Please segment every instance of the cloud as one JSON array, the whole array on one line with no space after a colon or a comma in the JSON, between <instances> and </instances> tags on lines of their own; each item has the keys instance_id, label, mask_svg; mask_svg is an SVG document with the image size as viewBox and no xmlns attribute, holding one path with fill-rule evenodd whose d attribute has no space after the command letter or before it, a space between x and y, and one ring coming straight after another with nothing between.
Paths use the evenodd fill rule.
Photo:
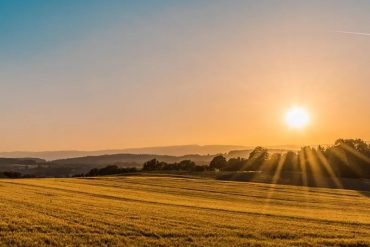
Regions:
<instances>
[{"instance_id":1,"label":"cloud","mask_svg":"<svg viewBox=\"0 0 370 247\"><path fill-rule=\"evenodd\" d=\"M334 31L337 33L349 34L356 35L366 36L370 36L370 33L357 32L343 31Z\"/></svg>"}]
</instances>

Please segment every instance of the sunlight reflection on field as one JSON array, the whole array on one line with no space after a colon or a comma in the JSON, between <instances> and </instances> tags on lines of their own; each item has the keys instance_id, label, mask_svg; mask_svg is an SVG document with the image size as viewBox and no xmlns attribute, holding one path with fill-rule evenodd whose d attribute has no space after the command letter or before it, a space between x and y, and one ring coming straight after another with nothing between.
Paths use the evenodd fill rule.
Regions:
<instances>
[{"instance_id":1,"label":"sunlight reflection on field","mask_svg":"<svg viewBox=\"0 0 370 247\"><path fill-rule=\"evenodd\" d=\"M344 244L370 244L370 199L354 191L349 190L314 188L256 183L225 182L208 179L177 178L162 176L136 176L130 177L95 178L85 179L44 179L0 180L0 194L1 244L32 245L36 246L50 243L54 245L77 244L122 245L126 244L145 245L185 245L216 246L254 244L281 246L292 245L299 246L303 244L307 246Z\"/></svg>"}]
</instances>

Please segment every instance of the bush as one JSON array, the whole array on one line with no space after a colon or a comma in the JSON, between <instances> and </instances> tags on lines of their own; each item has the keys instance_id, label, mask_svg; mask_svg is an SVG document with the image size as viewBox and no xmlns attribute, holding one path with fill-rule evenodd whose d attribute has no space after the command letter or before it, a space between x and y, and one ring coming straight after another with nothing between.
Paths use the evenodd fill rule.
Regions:
<instances>
[{"instance_id":1,"label":"bush","mask_svg":"<svg viewBox=\"0 0 370 247\"><path fill-rule=\"evenodd\" d=\"M89 176L87 177L95 176L114 175L116 174L129 173L137 172L137 170L134 166L134 168L119 168L118 166L114 165L110 165L100 169L96 168L90 170L86 175L80 174L79 175L75 175L75 177L80 176Z\"/></svg>"}]
</instances>

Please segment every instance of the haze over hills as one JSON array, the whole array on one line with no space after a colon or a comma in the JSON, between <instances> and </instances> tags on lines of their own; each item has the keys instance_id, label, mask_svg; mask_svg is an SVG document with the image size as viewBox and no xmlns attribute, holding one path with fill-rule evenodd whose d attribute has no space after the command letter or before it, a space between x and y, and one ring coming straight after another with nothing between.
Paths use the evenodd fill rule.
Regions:
<instances>
[{"instance_id":1,"label":"haze over hills","mask_svg":"<svg viewBox=\"0 0 370 247\"><path fill-rule=\"evenodd\" d=\"M48 160L54 160L61 159L74 158L88 156L95 156L117 154L152 154L159 155L182 156L192 154L206 155L211 154L209 155L224 153L228 153L231 151L248 150L253 149L253 146L224 145L179 145L177 146L171 146L149 147L138 148L116 149L108 150L86 151L71 150L53 151L41 151L37 152L29 151L0 152L0 157L13 158L23 158L27 157L38 158ZM272 149L294 150L299 148L301 146L295 145L282 145L278 146L271 146L267 148Z\"/></svg>"},{"instance_id":2,"label":"haze over hills","mask_svg":"<svg viewBox=\"0 0 370 247\"><path fill-rule=\"evenodd\" d=\"M31 157L42 158L40 159L51 160L73 158L88 156L95 156L117 154L149 154L162 155L181 156L189 154L197 154L204 155L211 154L226 153L232 150L239 149L247 149L249 148L244 146L230 145L181 145L177 146L171 146L149 147L138 148L116 149L107 150L85 151L72 150L52 151L48 151L32 152L26 151L4 152L0 152L0 157L16 158Z\"/></svg>"}]
</instances>

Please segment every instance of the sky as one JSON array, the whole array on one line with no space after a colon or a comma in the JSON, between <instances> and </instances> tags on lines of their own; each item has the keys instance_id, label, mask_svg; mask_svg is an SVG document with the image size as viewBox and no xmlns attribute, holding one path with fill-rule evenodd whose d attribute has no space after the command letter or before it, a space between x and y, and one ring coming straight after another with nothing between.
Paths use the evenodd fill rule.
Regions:
<instances>
[{"instance_id":1,"label":"sky","mask_svg":"<svg viewBox=\"0 0 370 247\"><path fill-rule=\"evenodd\" d=\"M261 145L265 146L291 144L301 145L330 144L338 138L360 138L370 141L370 0L347 1L243 0L222 1L216 0L158 1L36 0L2 0L0 7L0 151L27 150L31 151L52 150L90 150L134 147L197 144ZM291 106L301 106L309 112L311 121L304 129L292 129L284 123L284 116Z\"/></svg>"}]
</instances>

